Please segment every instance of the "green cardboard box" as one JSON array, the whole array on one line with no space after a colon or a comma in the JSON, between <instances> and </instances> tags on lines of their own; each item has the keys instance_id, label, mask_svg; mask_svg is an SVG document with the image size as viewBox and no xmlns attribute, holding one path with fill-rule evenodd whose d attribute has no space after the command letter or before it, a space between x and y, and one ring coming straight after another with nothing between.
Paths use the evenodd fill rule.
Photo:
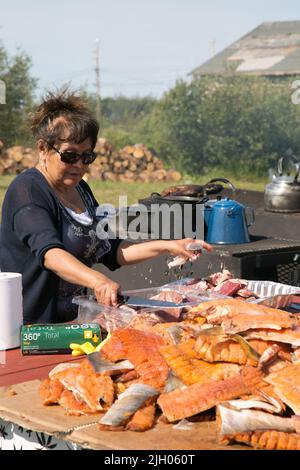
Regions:
<instances>
[{"instance_id":1,"label":"green cardboard box","mask_svg":"<svg viewBox=\"0 0 300 470\"><path fill-rule=\"evenodd\" d=\"M21 347L23 355L54 354L66 354L71 353L70 344L73 343L82 344L89 341L95 348L101 341L101 331L100 326L96 323L92 323L90 324L61 324L27 325L22 327L21 332Z\"/></svg>"}]
</instances>

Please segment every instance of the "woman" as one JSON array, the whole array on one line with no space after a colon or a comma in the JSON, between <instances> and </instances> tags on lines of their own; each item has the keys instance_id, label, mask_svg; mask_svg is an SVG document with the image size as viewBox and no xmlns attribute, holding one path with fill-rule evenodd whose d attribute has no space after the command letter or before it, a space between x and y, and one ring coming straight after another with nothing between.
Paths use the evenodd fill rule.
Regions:
<instances>
[{"instance_id":1,"label":"woman","mask_svg":"<svg viewBox=\"0 0 300 470\"><path fill-rule=\"evenodd\" d=\"M36 167L28 170L17 176L8 188L4 201L2 211L0 265L2 272L22 272L23 284L23 297L24 323L52 323L73 320L76 316L76 306L72 304L73 296L84 292L86 288L92 289L98 302L108 305L116 305L119 284L91 268L97 261L104 264L112 271L123 265L127 265L147 260L165 254L185 256L190 259L195 259L197 255L185 249L189 239L172 241L163 241L159 240L135 244L119 240L110 240L97 237L96 229L99 219L96 214L97 203L88 185L82 178L91 163L95 160L94 148L96 144L99 126L82 100L77 96L65 90L57 94L49 93L37 110L32 120L32 131L37 144L39 159ZM211 249L210 245L204 244L205 248Z\"/></svg>"}]
</instances>

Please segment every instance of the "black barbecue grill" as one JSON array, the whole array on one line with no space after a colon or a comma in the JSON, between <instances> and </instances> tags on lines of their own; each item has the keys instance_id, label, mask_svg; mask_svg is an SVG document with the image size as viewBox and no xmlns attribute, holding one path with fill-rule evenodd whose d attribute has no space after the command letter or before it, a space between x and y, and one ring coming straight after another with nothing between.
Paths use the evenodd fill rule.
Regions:
<instances>
[{"instance_id":1,"label":"black barbecue grill","mask_svg":"<svg viewBox=\"0 0 300 470\"><path fill-rule=\"evenodd\" d=\"M210 270L213 272L219 271L224 268L229 269L236 277L255 280L266 280L275 281L292 285L299 285L300 278L299 274L300 260L300 241L296 242L278 238L252 236L250 243L239 245L232 245L214 246L214 252L203 255L202 261L205 257L210 265Z\"/></svg>"},{"instance_id":2,"label":"black barbecue grill","mask_svg":"<svg viewBox=\"0 0 300 470\"><path fill-rule=\"evenodd\" d=\"M219 271L225 268L230 270L235 277L256 280L268 280L296 286L300 286L300 213L294 214L277 214L264 211L263 193L254 191L236 190L235 199L243 204L251 206L255 209L255 223L251 230L251 242L240 245L215 245L212 253L203 253L201 259L193 264L187 263L182 270L178 269L167 271L166 257L161 257L151 261L142 263L136 266L124 267L112 273L102 266L100 270L120 283L124 289L141 288L160 285L177 279L181 276L205 277L209 274ZM223 195L230 195L230 191L225 190Z\"/></svg>"}]
</instances>

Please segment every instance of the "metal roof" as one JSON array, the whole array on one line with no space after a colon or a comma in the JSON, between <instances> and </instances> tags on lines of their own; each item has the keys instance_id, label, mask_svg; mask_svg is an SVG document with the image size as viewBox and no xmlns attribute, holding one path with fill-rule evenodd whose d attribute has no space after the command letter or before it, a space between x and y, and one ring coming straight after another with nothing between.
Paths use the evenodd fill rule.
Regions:
<instances>
[{"instance_id":1,"label":"metal roof","mask_svg":"<svg viewBox=\"0 0 300 470\"><path fill-rule=\"evenodd\" d=\"M230 71L240 73L269 76L300 75L300 21L286 21L284 22L267 22L263 23L246 35L192 71L191 74L195 76L201 75L218 74L223 74Z\"/></svg>"}]
</instances>

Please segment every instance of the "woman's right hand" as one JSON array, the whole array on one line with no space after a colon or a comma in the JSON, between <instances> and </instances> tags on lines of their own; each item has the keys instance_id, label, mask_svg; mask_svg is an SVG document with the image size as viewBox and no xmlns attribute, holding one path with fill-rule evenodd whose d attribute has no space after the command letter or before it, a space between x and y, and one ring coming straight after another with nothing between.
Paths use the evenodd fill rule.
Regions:
<instances>
[{"instance_id":1,"label":"woman's right hand","mask_svg":"<svg viewBox=\"0 0 300 470\"><path fill-rule=\"evenodd\" d=\"M120 289L120 285L110 279L105 277L97 280L93 288L95 297L99 303L109 306L117 306L118 302L118 294Z\"/></svg>"}]
</instances>

